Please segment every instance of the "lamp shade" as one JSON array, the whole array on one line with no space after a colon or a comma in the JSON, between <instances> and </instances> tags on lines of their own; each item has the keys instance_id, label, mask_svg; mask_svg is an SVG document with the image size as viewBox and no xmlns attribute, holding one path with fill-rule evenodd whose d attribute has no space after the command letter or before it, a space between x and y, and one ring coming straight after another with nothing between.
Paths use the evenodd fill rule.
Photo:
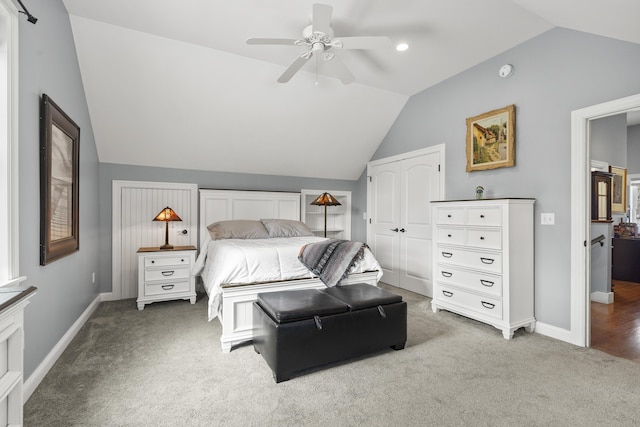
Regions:
<instances>
[{"instance_id":1,"label":"lamp shade","mask_svg":"<svg viewBox=\"0 0 640 427\"><path fill-rule=\"evenodd\" d=\"M180 217L169 207L167 205L167 207L163 209L157 214L153 220L154 221L182 221Z\"/></svg>"},{"instance_id":2,"label":"lamp shade","mask_svg":"<svg viewBox=\"0 0 640 427\"><path fill-rule=\"evenodd\" d=\"M327 192L325 192L318 197L312 202L310 203L311 205L326 206L337 206L342 204L333 196Z\"/></svg>"},{"instance_id":3,"label":"lamp shade","mask_svg":"<svg viewBox=\"0 0 640 427\"><path fill-rule=\"evenodd\" d=\"M168 241L168 222L173 221L182 221L180 217L168 206L161 210L152 221L160 221L165 222L165 244L159 248L165 250L169 249L173 249L173 245L170 245Z\"/></svg>"}]
</instances>

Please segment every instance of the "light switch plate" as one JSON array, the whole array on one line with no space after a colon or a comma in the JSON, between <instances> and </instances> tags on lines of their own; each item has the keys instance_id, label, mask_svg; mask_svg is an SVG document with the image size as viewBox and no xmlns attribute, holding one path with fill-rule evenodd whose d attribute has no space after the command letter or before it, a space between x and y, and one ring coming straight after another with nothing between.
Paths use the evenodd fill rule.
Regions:
<instances>
[{"instance_id":1,"label":"light switch plate","mask_svg":"<svg viewBox=\"0 0 640 427\"><path fill-rule=\"evenodd\" d=\"M555 223L555 214L553 213L542 213L541 216L541 225L554 225Z\"/></svg>"}]
</instances>

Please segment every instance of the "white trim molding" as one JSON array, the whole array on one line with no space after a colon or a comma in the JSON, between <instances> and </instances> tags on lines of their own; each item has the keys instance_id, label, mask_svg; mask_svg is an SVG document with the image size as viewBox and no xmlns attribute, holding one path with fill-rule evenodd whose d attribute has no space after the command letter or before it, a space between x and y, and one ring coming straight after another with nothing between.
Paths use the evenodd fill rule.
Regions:
<instances>
[{"instance_id":1,"label":"white trim molding","mask_svg":"<svg viewBox=\"0 0 640 427\"><path fill-rule=\"evenodd\" d=\"M565 341L584 347L590 345L590 296L589 292L590 274L590 245L585 244L590 240L590 200L588 194L590 187L590 145L589 136L590 120L606 117L640 109L640 94L639 94L572 111L571 116L571 289L571 330Z\"/></svg>"},{"instance_id":2,"label":"white trim molding","mask_svg":"<svg viewBox=\"0 0 640 427\"><path fill-rule=\"evenodd\" d=\"M612 292L603 292L597 291L599 292L592 292L590 296L590 301L595 302L606 304L612 304L614 301L614 293Z\"/></svg>"}]
</instances>

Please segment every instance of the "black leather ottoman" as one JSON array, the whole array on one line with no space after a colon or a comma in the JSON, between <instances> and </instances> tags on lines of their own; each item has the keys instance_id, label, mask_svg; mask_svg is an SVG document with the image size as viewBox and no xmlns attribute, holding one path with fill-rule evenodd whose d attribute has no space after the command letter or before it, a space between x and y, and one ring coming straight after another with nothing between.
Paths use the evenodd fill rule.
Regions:
<instances>
[{"instance_id":1,"label":"black leather ottoman","mask_svg":"<svg viewBox=\"0 0 640 427\"><path fill-rule=\"evenodd\" d=\"M255 351L261 354L272 370L276 382L288 380L294 372L364 355L390 347L396 350L403 349L406 341L407 307L400 296L368 284L354 284L319 290L307 290L287 291L258 294L258 300L253 304L255 329L253 341Z\"/></svg>"}]
</instances>

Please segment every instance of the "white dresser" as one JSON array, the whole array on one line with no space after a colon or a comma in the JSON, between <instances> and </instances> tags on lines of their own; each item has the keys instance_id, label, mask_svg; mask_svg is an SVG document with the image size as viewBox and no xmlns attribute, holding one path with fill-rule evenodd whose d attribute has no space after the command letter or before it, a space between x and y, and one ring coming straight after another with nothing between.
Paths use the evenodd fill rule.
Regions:
<instances>
[{"instance_id":1,"label":"white dresser","mask_svg":"<svg viewBox=\"0 0 640 427\"><path fill-rule=\"evenodd\" d=\"M138 249L138 291L137 306L139 310L143 310L145 305L154 302L181 299L190 300L191 304L196 303L195 279L191 274L191 269L195 262L196 247L192 246L177 246L169 250L162 250L157 247L147 247Z\"/></svg>"},{"instance_id":2,"label":"white dresser","mask_svg":"<svg viewBox=\"0 0 640 427\"><path fill-rule=\"evenodd\" d=\"M433 280L434 288L432 306L434 312L444 309L491 325L501 330L505 339L511 339L515 330L524 326L529 333L535 329L534 306L534 199L511 199L492 199L432 202L434 223L433 234Z\"/></svg>"}]
</instances>

